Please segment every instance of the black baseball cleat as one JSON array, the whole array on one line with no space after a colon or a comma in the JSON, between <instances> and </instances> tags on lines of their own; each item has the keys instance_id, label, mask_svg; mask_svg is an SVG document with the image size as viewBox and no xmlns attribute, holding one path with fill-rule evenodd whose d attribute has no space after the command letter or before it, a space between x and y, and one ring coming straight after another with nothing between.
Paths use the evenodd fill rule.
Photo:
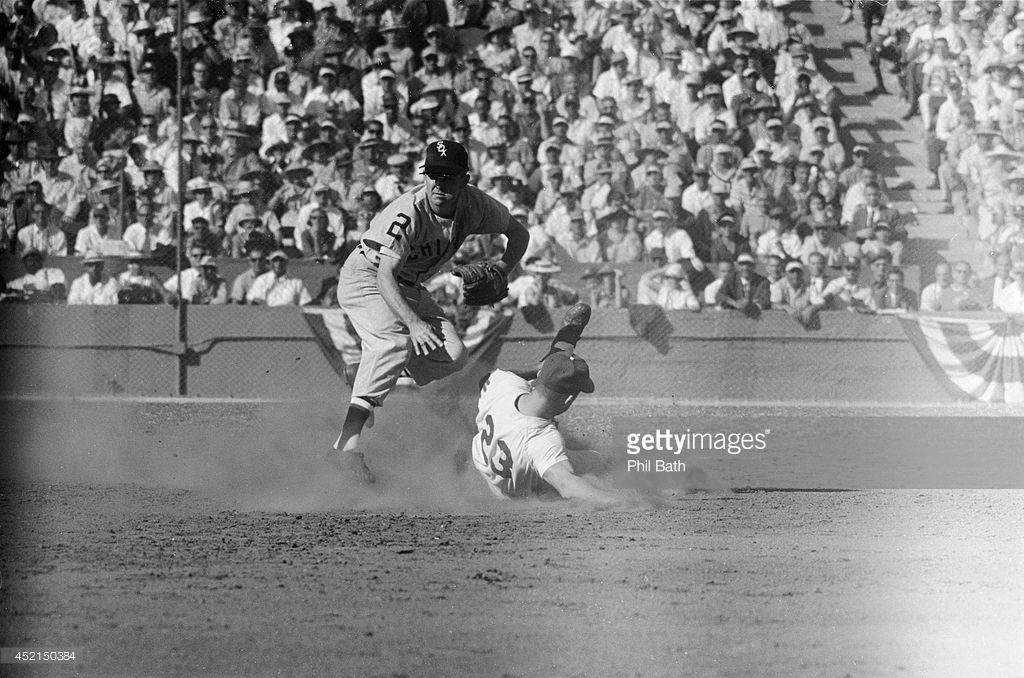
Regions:
<instances>
[{"instance_id":1,"label":"black baseball cleat","mask_svg":"<svg viewBox=\"0 0 1024 678\"><path fill-rule=\"evenodd\" d=\"M590 305L582 302L578 302L567 309L563 316L562 323L562 327L578 327L581 333L590 321L592 311Z\"/></svg>"}]
</instances>

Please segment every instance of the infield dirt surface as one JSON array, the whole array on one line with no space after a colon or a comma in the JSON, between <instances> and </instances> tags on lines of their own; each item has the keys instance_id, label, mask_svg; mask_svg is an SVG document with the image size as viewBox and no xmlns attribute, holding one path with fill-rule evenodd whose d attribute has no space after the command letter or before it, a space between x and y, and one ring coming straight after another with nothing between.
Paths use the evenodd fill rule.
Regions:
<instances>
[{"instance_id":1,"label":"infield dirt surface","mask_svg":"<svg viewBox=\"0 0 1024 678\"><path fill-rule=\"evenodd\" d=\"M6 402L4 408L0 637L3 647L77 650L75 665L1 666L0 675L208 676L1015 676L1024 675L1024 588L1021 577L1024 496L1015 490L705 491L673 494L666 509L594 513L563 502L502 503L492 498L474 474L457 475L452 453L462 432L455 415L441 432L435 412L378 423L375 468L381 470L382 485L369 491L331 473L317 454L336 423L310 406ZM575 425L601 420L593 410L580 409Z\"/></svg>"}]
</instances>

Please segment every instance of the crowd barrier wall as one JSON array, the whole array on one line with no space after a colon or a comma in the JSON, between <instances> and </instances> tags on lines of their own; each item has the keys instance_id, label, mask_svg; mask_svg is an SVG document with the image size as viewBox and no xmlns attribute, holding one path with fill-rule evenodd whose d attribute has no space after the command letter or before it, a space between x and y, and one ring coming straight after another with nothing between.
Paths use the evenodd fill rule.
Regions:
<instances>
[{"instance_id":1,"label":"crowd barrier wall","mask_svg":"<svg viewBox=\"0 0 1024 678\"><path fill-rule=\"evenodd\" d=\"M182 391L190 396L249 398L347 398L348 390L328 349L325 353L299 308L188 307L187 342L178 342L176 309L166 306L67 307L40 305L0 305L0 391L7 394L172 396ZM807 331L782 312L766 312L758 321L722 311L665 313L657 330L666 332L650 340L638 336L630 311L597 309L578 352L590 362L598 396L695 400L950 402L894 318L864 316L838 312L822 313L821 330ZM496 353L498 367L532 363L543 355L550 340L550 324L532 322L548 331L538 331L518 315ZM486 371L491 365L476 365L473 372ZM468 373L462 383L473 384Z\"/></svg>"}]
</instances>

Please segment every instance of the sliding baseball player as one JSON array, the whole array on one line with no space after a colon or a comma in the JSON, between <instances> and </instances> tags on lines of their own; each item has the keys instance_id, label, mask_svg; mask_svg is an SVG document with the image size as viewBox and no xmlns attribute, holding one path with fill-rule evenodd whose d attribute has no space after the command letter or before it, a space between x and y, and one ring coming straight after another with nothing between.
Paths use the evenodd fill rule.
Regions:
<instances>
[{"instance_id":1,"label":"sliding baseball player","mask_svg":"<svg viewBox=\"0 0 1024 678\"><path fill-rule=\"evenodd\" d=\"M587 304L579 303L569 308L547 355L538 365L516 370L495 370L483 381L476 420L477 432L472 441L472 462L498 497L520 498L556 492L565 499L577 499L599 507L624 507L646 505L637 495L608 492L582 477L579 473L599 473L605 470L606 462L597 452L586 450L568 450L554 418L567 410L581 393L592 393L595 389L586 361L573 352L592 311Z\"/></svg>"}]
</instances>

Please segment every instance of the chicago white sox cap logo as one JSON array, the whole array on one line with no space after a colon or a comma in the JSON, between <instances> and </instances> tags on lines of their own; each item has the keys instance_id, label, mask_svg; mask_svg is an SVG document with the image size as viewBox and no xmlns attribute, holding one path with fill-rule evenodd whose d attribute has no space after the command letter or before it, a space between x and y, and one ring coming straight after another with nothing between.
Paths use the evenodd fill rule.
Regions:
<instances>
[{"instance_id":1,"label":"chicago white sox cap logo","mask_svg":"<svg viewBox=\"0 0 1024 678\"><path fill-rule=\"evenodd\" d=\"M469 167L468 155L464 147L455 140L447 139L437 139L429 142L426 147L423 168L425 173L433 172L438 174L459 175L467 172Z\"/></svg>"}]
</instances>

